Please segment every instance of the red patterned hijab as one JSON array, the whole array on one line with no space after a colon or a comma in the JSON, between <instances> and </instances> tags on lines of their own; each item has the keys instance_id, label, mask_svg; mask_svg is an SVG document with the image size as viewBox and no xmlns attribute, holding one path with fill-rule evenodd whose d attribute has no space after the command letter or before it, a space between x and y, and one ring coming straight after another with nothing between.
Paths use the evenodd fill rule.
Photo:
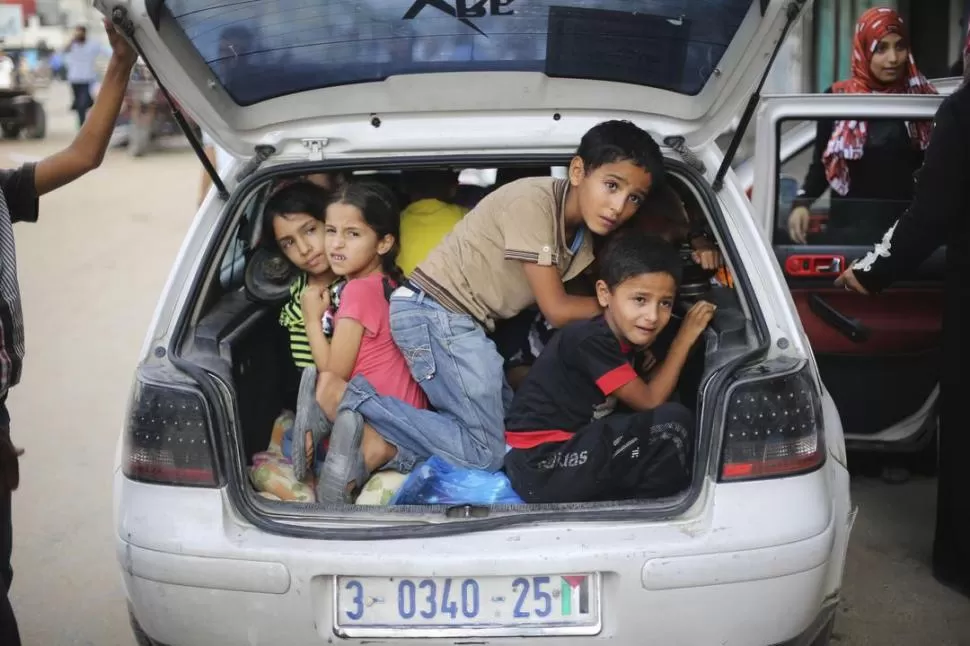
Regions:
<instances>
[{"instance_id":1,"label":"red patterned hijab","mask_svg":"<svg viewBox=\"0 0 970 646\"><path fill-rule=\"evenodd\" d=\"M937 94L936 90L919 71L910 52L907 65L907 74L894 85L887 86L876 79L871 70L871 61L880 41L889 34L898 34L908 41L908 35L902 20L894 9L876 7L868 10L861 16L857 24L854 38L850 79L833 84L833 93L874 93ZM863 121L836 121L832 134L822 158L829 184L838 194L845 195L849 189L849 173L846 161L861 159L867 137L867 124ZM932 130L932 123L906 123L913 145L925 150L929 142Z\"/></svg>"}]
</instances>

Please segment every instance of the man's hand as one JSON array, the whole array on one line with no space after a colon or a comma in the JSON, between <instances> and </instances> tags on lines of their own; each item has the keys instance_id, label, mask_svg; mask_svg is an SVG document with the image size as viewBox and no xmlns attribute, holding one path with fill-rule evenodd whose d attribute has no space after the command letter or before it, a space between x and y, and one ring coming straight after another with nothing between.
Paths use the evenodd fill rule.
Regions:
<instances>
[{"instance_id":1,"label":"man's hand","mask_svg":"<svg viewBox=\"0 0 970 646\"><path fill-rule=\"evenodd\" d=\"M869 292L863 287L854 274L854 270L851 268L844 272L836 279L835 284L836 286L843 287L847 290L856 292L865 295L869 295Z\"/></svg>"},{"instance_id":2,"label":"man's hand","mask_svg":"<svg viewBox=\"0 0 970 646\"><path fill-rule=\"evenodd\" d=\"M104 26L113 55L116 60L123 65L127 65L130 69L137 59L137 53L131 45L115 28L109 20L105 19Z\"/></svg>"},{"instance_id":3,"label":"man's hand","mask_svg":"<svg viewBox=\"0 0 970 646\"><path fill-rule=\"evenodd\" d=\"M720 269L724 265L723 258L719 251L715 249L703 249L701 250L695 250L692 255L694 262L706 270L713 271Z\"/></svg>"},{"instance_id":4,"label":"man's hand","mask_svg":"<svg viewBox=\"0 0 970 646\"><path fill-rule=\"evenodd\" d=\"M696 236L689 242L693 250L692 257L694 262L706 270L715 271L724 266L723 256L717 248L715 244L703 236Z\"/></svg>"},{"instance_id":5,"label":"man's hand","mask_svg":"<svg viewBox=\"0 0 970 646\"><path fill-rule=\"evenodd\" d=\"M109 22L104 21L113 52L96 100L84 124L71 144L65 149L41 160L35 168L34 178L37 195L43 195L71 182L99 166L102 162L122 104L132 67L137 57L133 49Z\"/></svg>"}]
</instances>

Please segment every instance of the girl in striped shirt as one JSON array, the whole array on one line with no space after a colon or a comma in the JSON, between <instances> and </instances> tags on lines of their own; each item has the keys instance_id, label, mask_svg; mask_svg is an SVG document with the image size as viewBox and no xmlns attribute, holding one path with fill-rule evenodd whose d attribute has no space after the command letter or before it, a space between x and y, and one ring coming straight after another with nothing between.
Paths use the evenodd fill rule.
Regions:
<instances>
[{"instance_id":1,"label":"girl in striped shirt","mask_svg":"<svg viewBox=\"0 0 970 646\"><path fill-rule=\"evenodd\" d=\"M275 246L301 273L290 289L291 298L281 309L279 323L289 334L290 350L294 364L302 373L297 405L297 418L315 428L321 428L327 421L313 397L318 370L326 370L325 346L334 329L334 315L339 303L340 292L346 280L337 276L332 269L325 248L324 216L330 193L315 182L300 180L279 187L268 201L264 214L262 239L271 247ZM318 454L308 459L299 448L300 444L291 441L289 455L297 478L302 480L306 477L308 464L321 464L325 455L324 442L314 443ZM310 300L318 300L321 289L329 290L331 305L320 315Z\"/></svg>"},{"instance_id":2,"label":"girl in striped shirt","mask_svg":"<svg viewBox=\"0 0 970 646\"><path fill-rule=\"evenodd\" d=\"M291 354L296 368L303 369L314 366L326 368L315 361L315 352L310 340L315 335L307 333L310 326L320 327L327 336L333 335L333 313L339 300L339 290L344 281L339 279L331 268L324 246L324 215L329 195L326 190L308 181L299 181L280 188L269 200L265 209L263 238L271 246L275 246L301 273L290 289L290 299L281 309L279 322L289 333ZM332 307L320 321L308 321L305 313L304 300L310 286L318 291L325 287L330 287Z\"/></svg>"}]
</instances>

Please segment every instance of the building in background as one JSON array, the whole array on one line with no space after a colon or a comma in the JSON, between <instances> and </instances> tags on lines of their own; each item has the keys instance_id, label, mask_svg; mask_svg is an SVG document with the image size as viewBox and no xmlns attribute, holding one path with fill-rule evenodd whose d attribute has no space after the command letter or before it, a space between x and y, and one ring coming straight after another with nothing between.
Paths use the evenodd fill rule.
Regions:
<instances>
[{"instance_id":1,"label":"building in background","mask_svg":"<svg viewBox=\"0 0 970 646\"><path fill-rule=\"evenodd\" d=\"M786 46L772 70L772 78L777 79L770 92L822 92L838 80L849 76L854 27L859 16L873 6L884 6L896 9L907 24L910 31L913 53L922 72L929 78L949 76L952 65L960 58L966 31L967 17L970 12L970 0L815 0L811 11L802 20L793 36L797 41L797 47L793 49Z\"/></svg>"},{"instance_id":2,"label":"building in background","mask_svg":"<svg viewBox=\"0 0 970 646\"><path fill-rule=\"evenodd\" d=\"M850 60L855 24L862 13L875 5L896 8L910 29L913 53L922 72L930 79L951 76L950 69L961 56L967 28L967 17L970 12L970 0L814 0L812 8L801 17L782 46L765 82L762 94L790 94L823 92L837 80L848 78L850 71ZM748 126L732 165L736 165L753 153L754 127ZM734 132L725 132L719 139L722 149L726 147Z\"/></svg>"}]
</instances>

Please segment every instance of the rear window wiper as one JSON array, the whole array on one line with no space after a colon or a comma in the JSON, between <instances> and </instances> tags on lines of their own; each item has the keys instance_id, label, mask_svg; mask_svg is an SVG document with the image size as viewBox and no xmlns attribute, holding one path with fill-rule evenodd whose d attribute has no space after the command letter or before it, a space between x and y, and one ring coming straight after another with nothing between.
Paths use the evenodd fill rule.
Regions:
<instances>
[{"instance_id":1,"label":"rear window wiper","mask_svg":"<svg viewBox=\"0 0 970 646\"><path fill-rule=\"evenodd\" d=\"M111 12L111 21L129 41L143 61L166 99L176 121L208 175L222 200L228 200L229 192L214 166L206 154L201 142L169 93L159 79L151 63L134 36L134 23L128 15L127 9L123 7L115 7Z\"/></svg>"}]
</instances>

